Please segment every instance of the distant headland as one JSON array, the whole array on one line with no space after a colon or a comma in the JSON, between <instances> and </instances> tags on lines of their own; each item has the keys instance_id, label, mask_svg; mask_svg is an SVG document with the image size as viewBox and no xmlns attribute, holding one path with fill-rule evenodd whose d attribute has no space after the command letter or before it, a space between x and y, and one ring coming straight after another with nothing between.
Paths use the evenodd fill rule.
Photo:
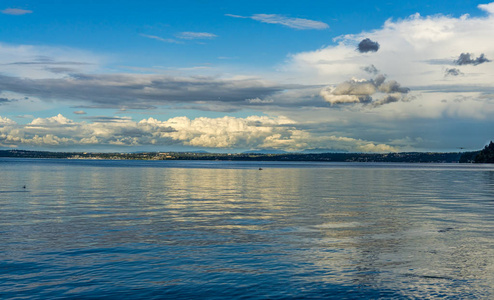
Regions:
<instances>
[{"instance_id":1,"label":"distant headland","mask_svg":"<svg viewBox=\"0 0 494 300\"><path fill-rule=\"evenodd\" d=\"M131 160L212 160L235 161L314 161L337 162L392 162L415 163L494 163L494 143L491 141L483 150L468 152L448 152L444 153L436 152L412 152L390 153L261 153L257 152L237 153L218 153L196 152L155 152L121 153L73 152L59 152L39 151L17 150L0 150L0 157L35 158L81 159Z\"/></svg>"},{"instance_id":2,"label":"distant headland","mask_svg":"<svg viewBox=\"0 0 494 300\"><path fill-rule=\"evenodd\" d=\"M471 152L470 156L463 159L468 161L464 161L464 162L485 163L494 163L494 144L492 141L487 145L485 146L483 150L478 151L474 152ZM465 157L468 154L466 153L465 153Z\"/></svg>"}]
</instances>

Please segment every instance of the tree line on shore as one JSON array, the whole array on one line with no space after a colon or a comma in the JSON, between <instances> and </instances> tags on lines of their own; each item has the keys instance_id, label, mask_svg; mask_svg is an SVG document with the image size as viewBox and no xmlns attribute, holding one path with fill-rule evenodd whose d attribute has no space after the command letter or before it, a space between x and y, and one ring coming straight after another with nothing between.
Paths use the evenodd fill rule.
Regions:
<instances>
[{"instance_id":1,"label":"tree line on shore","mask_svg":"<svg viewBox=\"0 0 494 300\"><path fill-rule=\"evenodd\" d=\"M253 153L230 153L166 152L113 153L69 152L28 151L26 150L0 150L0 157L39 158L91 159L114 159L137 160L228 160L233 161L237 160L252 161L315 161L338 162L397 162L420 163L452 163L456 162L465 163L494 163L494 143L491 141L485 148L479 151L467 152L452 152L448 153L426 152L378 153L287 153L279 154Z\"/></svg>"},{"instance_id":2,"label":"tree line on shore","mask_svg":"<svg viewBox=\"0 0 494 300\"><path fill-rule=\"evenodd\" d=\"M482 150L474 152L469 152L469 154L465 153L464 162L485 163L494 163L494 144L491 140L490 143L483 148ZM462 162L461 159L460 162Z\"/></svg>"}]
</instances>

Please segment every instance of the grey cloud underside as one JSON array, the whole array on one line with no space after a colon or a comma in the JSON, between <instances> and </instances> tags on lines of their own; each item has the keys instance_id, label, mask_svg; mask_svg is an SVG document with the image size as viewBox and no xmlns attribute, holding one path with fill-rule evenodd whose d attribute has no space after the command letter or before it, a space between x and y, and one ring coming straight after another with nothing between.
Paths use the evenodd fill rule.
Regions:
<instances>
[{"instance_id":1,"label":"grey cloud underside","mask_svg":"<svg viewBox=\"0 0 494 300\"><path fill-rule=\"evenodd\" d=\"M424 62L431 65L451 65L452 62L451 59L432 59L428 60L426 60L422 61Z\"/></svg>"},{"instance_id":2,"label":"grey cloud underside","mask_svg":"<svg viewBox=\"0 0 494 300\"><path fill-rule=\"evenodd\" d=\"M5 64L6 65L92 65L92 63L77 61L58 61L55 59L49 56L37 56L32 59L33 60L27 61L21 61L13 62Z\"/></svg>"},{"instance_id":3,"label":"grey cloud underside","mask_svg":"<svg viewBox=\"0 0 494 300\"><path fill-rule=\"evenodd\" d=\"M353 79L342 83L336 86L329 86L324 88L320 91L320 95L323 99L331 104L360 103L371 105L375 107L399 101L408 101L405 96L410 90L408 87L402 87L396 80L390 80L386 81L386 77L381 74L370 80L357 80Z\"/></svg>"},{"instance_id":4,"label":"grey cloud underside","mask_svg":"<svg viewBox=\"0 0 494 300\"><path fill-rule=\"evenodd\" d=\"M113 123L132 120L128 117L118 117L100 116L90 116L86 117L82 117L82 119L87 120L94 122Z\"/></svg>"},{"instance_id":5,"label":"grey cloud underside","mask_svg":"<svg viewBox=\"0 0 494 300\"><path fill-rule=\"evenodd\" d=\"M116 103L112 104L103 104L83 105L79 105L71 106L71 108L78 109L113 109L117 108L121 110L122 111L126 111L127 109L144 110L156 109L157 107L158 106L147 104L143 104L135 103L131 105L126 105L125 103L121 104Z\"/></svg>"},{"instance_id":6,"label":"grey cloud underside","mask_svg":"<svg viewBox=\"0 0 494 300\"><path fill-rule=\"evenodd\" d=\"M208 105L193 104L187 105L179 105L169 106L170 109L182 109L206 111L225 112L235 112L244 108L259 109L264 111L272 109L297 109L308 108L327 107L327 103L321 100L319 96L319 92L323 86L310 87L300 86L290 86L289 89L274 93L256 101L252 101L252 99L247 99L242 102L236 102L228 103L224 102L220 103L208 103Z\"/></svg>"},{"instance_id":7,"label":"grey cloud underside","mask_svg":"<svg viewBox=\"0 0 494 300\"><path fill-rule=\"evenodd\" d=\"M368 65L370 66L362 67L361 69L370 74L376 75L380 72L379 71L374 65Z\"/></svg>"},{"instance_id":8,"label":"grey cloud underside","mask_svg":"<svg viewBox=\"0 0 494 300\"><path fill-rule=\"evenodd\" d=\"M487 59L483 53L478 57L474 59L474 55L470 53L461 53L458 58L454 60L448 59L434 59L424 60L424 62L433 65L473 65L475 66L483 63L490 62L492 61L488 59Z\"/></svg>"},{"instance_id":9,"label":"grey cloud underside","mask_svg":"<svg viewBox=\"0 0 494 300\"><path fill-rule=\"evenodd\" d=\"M254 108L263 110L267 110L271 108L280 109L289 109L316 108L321 107L327 108L327 103L320 98L320 90L326 86L322 85L311 85L301 86L291 86L284 91L275 93L259 101L252 101L252 98L245 101L244 105Z\"/></svg>"},{"instance_id":10,"label":"grey cloud underside","mask_svg":"<svg viewBox=\"0 0 494 300\"><path fill-rule=\"evenodd\" d=\"M67 74L81 72L76 69L76 67L95 65L94 64L85 62L75 61L57 61L50 57L44 56L39 56L33 60L27 61L20 61L3 64L3 65L18 66L24 66L28 67L33 66L38 66L49 72L57 74Z\"/></svg>"},{"instance_id":11,"label":"grey cloud underside","mask_svg":"<svg viewBox=\"0 0 494 300\"><path fill-rule=\"evenodd\" d=\"M182 78L159 75L132 75L123 74L101 75L73 74L69 77L57 79L29 79L0 75L0 90L14 92L37 97L48 101L53 100L66 100L82 102L78 107L82 108L95 107L121 108L122 107L139 109L152 108L157 105L171 103L182 103L186 102L193 103L209 102L226 103L245 103L245 99L262 98L274 94L290 87L270 84L260 80L253 79L233 80L219 79L211 77L194 77Z\"/></svg>"},{"instance_id":12,"label":"grey cloud underside","mask_svg":"<svg viewBox=\"0 0 494 300\"><path fill-rule=\"evenodd\" d=\"M172 109L191 110L196 110L206 112L221 112L228 113L240 111L241 109L242 108L237 105L227 105L224 103L216 104L210 103L207 105L194 104L192 105L176 105L168 106L169 109L174 110Z\"/></svg>"},{"instance_id":13,"label":"grey cloud underside","mask_svg":"<svg viewBox=\"0 0 494 300\"><path fill-rule=\"evenodd\" d=\"M374 82L379 90L380 91L386 93L403 93L403 94L407 93L411 90L410 89L406 87L402 87L397 81L393 80L391 80L384 82L385 78L384 76L380 77L379 75L378 77L376 77L380 80L375 79Z\"/></svg>"},{"instance_id":14,"label":"grey cloud underside","mask_svg":"<svg viewBox=\"0 0 494 300\"><path fill-rule=\"evenodd\" d=\"M445 74L445 76L458 76L463 74L459 69L455 68L450 68L452 69L446 69Z\"/></svg>"},{"instance_id":15,"label":"grey cloud underside","mask_svg":"<svg viewBox=\"0 0 494 300\"><path fill-rule=\"evenodd\" d=\"M415 91L418 91L426 93L429 92L454 93L475 93L490 94L494 94L494 86L487 86L475 85L434 85L414 86L410 87Z\"/></svg>"},{"instance_id":16,"label":"grey cloud underside","mask_svg":"<svg viewBox=\"0 0 494 300\"><path fill-rule=\"evenodd\" d=\"M391 95L386 95L385 97L379 100L374 101L372 104L372 105L376 107L379 106L386 104L387 104L400 101L402 98L402 96L401 95L397 96Z\"/></svg>"},{"instance_id":17,"label":"grey cloud underside","mask_svg":"<svg viewBox=\"0 0 494 300\"><path fill-rule=\"evenodd\" d=\"M45 67L44 69L52 73L59 74L68 74L77 72L77 69L73 68L63 67Z\"/></svg>"},{"instance_id":18,"label":"grey cloud underside","mask_svg":"<svg viewBox=\"0 0 494 300\"><path fill-rule=\"evenodd\" d=\"M358 44L357 50L361 53L373 52L377 52L379 50L380 46L378 42L373 41L368 38L367 38L363 40Z\"/></svg>"},{"instance_id":19,"label":"grey cloud underside","mask_svg":"<svg viewBox=\"0 0 494 300\"><path fill-rule=\"evenodd\" d=\"M461 53L458 59L454 61L455 64L460 65L473 65L475 66L484 63L492 61L488 59L487 59L483 52L479 57L475 58L472 58L474 54L468 53Z\"/></svg>"},{"instance_id":20,"label":"grey cloud underside","mask_svg":"<svg viewBox=\"0 0 494 300\"><path fill-rule=\"evenodd\" d=\"M5 104L16 102L18 101L29 100L29 99L30 98L26 97L20 99L12 98L0 97L0 105Z\"/></svg>"}]
</instances>

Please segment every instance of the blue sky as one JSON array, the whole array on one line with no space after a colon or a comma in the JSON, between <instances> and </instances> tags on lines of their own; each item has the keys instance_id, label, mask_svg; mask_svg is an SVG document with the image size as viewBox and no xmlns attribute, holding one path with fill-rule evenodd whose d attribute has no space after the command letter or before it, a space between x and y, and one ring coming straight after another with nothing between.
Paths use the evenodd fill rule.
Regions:
<instances>
[{"instance_id":1,"label":"blue sky","mask_svg":"<svg viewBox=\"0 0 494 300\"><path fill-rule=\"evenodd\" d=\"M13 0L0 3L0 148L95 151L174 150L200 150L230 152L259 149L371 152L410 151L457 151L461 148L477 149L493 138L494 88L494 38L494 4L481 1L407 1L380 3L365 1L88 1L21 1Z\"/></svg>"}]
</instances>

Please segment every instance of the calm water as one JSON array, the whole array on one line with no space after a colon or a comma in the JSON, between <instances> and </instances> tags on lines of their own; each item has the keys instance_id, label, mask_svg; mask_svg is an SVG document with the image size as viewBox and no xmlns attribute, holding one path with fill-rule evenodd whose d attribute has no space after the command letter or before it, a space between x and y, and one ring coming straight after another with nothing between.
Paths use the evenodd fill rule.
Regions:
<instances>
[{"instance_id":1,"label":"calm water","mask_svg":"<svg viewBox=\"0 0 494 300\"><path fill-rule=\"evenodd\" d=\"M384 164L229 162L165 162L0 159L0 299L111 298L132 299L197 298L220 299L285 299L406 298L494 299L494 165Z\"/></svg>"}]
</instances>

